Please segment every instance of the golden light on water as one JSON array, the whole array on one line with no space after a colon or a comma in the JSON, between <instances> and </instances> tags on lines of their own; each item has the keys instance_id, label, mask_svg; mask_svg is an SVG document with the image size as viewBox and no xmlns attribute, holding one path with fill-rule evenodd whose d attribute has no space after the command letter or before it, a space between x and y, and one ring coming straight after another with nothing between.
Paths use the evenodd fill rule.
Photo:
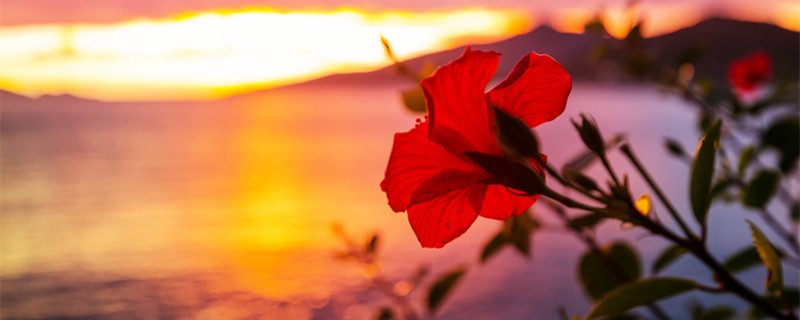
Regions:
<instances>
[{"instance_id":1,"label":"golden light on water","mask_svg":"<svg viewBox=\"0 0 800 320\"><path fill-rule=\"evenodd\" d=\"M134 20L111 24L36 25L3 28L0 37L3 49L0 53L0 88L30 96L66 93L83 97L110 100L210 99L227 96L244 91L275 86L309 79L333 73L366 71L389 64L379 40L382 34L392 43L398 57L407 58L464 44L470 40L494 41L527 30L530 26L524 15L515 11L472 8L446 12L432 12L388 11L373 13L351 10L324 12L280 12L268 9L233 12L211 12L160 20Z\"/></svg>"}]
</instances>

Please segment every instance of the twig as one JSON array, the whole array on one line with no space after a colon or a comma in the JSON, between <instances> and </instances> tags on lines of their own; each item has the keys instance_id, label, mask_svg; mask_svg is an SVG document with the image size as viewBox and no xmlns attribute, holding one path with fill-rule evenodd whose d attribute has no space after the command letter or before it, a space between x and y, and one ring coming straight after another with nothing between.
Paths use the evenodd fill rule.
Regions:
<instances>
[{"instance_id":1,"label":"twig","mask_svg":"<svg viewBox=\"0 0 800 320\"><path fill-rule=\"evenodd\" d=\"M636 168L659 198L673 218L679 225L688 238L692 239L696 237L691 231L683 220L674 206L661 189L652 178L647 170L642 165L638 158L633 152L629 145L626 143L620 147L620 149Z\"/></svg>"},{"instance_id":2,"label":"twig","mask_svg":"<svg viewBox=\"0 0 800 320\"><path fill-rule=\"evenodd\" d=\"M601 161L611 177L616 186L620 186L621 185L617 176L610 164L605 154L602 154L600 157Z\"/></svg>"},{"instance_id":3,"label":"twig","mask_svg":"<svg viewBox=\"0 0 800 320\"><path fill-rule=\"evenodd\" d=\"M588 197L594 200L599 202L603 202L603 199L582 188L576 188L573 183L569 182L564 178L560 176L558 172L549 165L540 161L541 165L550 176L555 178L561 185L571 188Z\"/></svg>"},{"instance_id":4,"label":"twig","mask_svg":"<svg viewBox=\"0 0 800 320\"><path fill-rule=\"evenodd\" d=\"M777 319L794 320L798 320L791 314L784 314L777 310L765 300L743 284L726 270L710 253L703 243L698 241L683 239L678 236L668 229L644 216L639 215L632 216L640 225L655 234L660 235L685 248L691 253L705 264L716 273L718 281L724 290L734 293L749 302L763 311L768 315ZM556 193L552 190L548 189L544 194L548 197L561 203L568 207L600 212L599 208L595 208L578 202Z\"/></svg>"},{"instance_id":5,"label":"twig","mask_svg":"<svg viewBox=\"0 0 800 320\"><path fill-rule=\"evenodd\" d=\"M612 271L621 282L627 282L633 280L626 273L622 267L604 253L600 248L595 239L591 236L585 233L578 227L571 225L569 219L562 209L555 206L551 206L558 217L564 222L565 226L569 229L580 239L586 244L589 249L599 257ZM657 304L651 304L646 307L653 313L656 318L663 320L669 320L670 318Z\"/></svg>"},{"instance_id":6,"label":"twig","mask_svg":"<svg viewBox=\"0 0 800 320\"><path fill-rule=\"evenodd\" d=\"M740 282L732 275L717 261L713 257L705 246L701 243L685 241L670 231L655 223L647 219L642 220L647 222L643 226L652 232L663 236L677 244L682 246L689 250L692 254L703 262L716 273L718 279L725 291L732 292L751 303L770 316L777 319L796 320L791 314L784 314L777 310L765 300Z\"/></svg>"}]
</instances>

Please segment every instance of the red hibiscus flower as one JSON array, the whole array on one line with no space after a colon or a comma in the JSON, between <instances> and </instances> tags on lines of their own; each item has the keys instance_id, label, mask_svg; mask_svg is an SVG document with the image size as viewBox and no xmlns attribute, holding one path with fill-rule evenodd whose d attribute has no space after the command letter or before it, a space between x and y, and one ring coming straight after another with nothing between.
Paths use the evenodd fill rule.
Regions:
<instances>
[{"instance_id":1,"label":"red hibiscus flower","mask_svg":"<svg viewBox=\"0 0 800 320\"><path fill-rule=\"evenodd\" d=\"M500 54L495 52L471 51L468 47L461 57L440 68L430 77L422 81L430 119L420 122L408 132L396 134L392 151L381 188L387 195L390 207L396 212L407 211L410 224L422 246L440 248L465 232L479 215L490 219L506 219L524 212L535 202L539 195L528 195L500 184L503 179L492 175L469 156L476 154L492 157L505 157L494 136L495 126L490 104L521 119L530 127L552 120L563 112L572 85L570 75L550 56L531 53L518 62L508 77L486 94L484 90L496 70Z\"/></svg>"},{"instance_id":2,"label":"red hibiscus flower","mask_svg":"<svg viewBox=\"0 0 800 320\"><path fill-rule=\"evenodd\" d=\"M728 70L728 79L734 89L743 92L752 92L760 85L768 81L772 78L772 62L769 56L763 51L757 51L747 56L736 60L730 63Z\"/></svg>"}]
</instances>

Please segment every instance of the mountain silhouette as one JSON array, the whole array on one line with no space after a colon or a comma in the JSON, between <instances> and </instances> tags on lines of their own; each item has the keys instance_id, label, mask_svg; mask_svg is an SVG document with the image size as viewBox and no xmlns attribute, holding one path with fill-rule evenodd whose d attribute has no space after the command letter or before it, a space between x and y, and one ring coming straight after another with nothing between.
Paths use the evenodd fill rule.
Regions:
<instances>
[{"instance_id":1,"label":"mountain silhouette","mask_svg":"<svg viewBox=\"0 0 800 320\"><path fill-rule=\"evenodd\" d=\"M677 61L690 50L699 54L693 62L696 74L716 75L718 81L723 79L727 73L727 65L733 60L744 56L756 50L764 50L773 58L776 76L797 79L800 74L800 34L769 24L714 18L674 32L655 37L643 39L642 47L651 56L656 67L677 66ZM602 43L613 43L615 41L594 33L579 34L561 33L547 26L541 26L529 32L495 43L470 46L474 50L493 50L503 54L498 67L497 76L505 76L520 58L532 51L552 56L569 72L573 79L590 81L598 79L597 66L592 63L588 56L592 49ZM333 75L309 81L308 84L346 83L359 84L366 84L400 78L395 68L391 66L372 72ZM403 62L412 69L420 70L426 62L442 65L459 56L467 46L426 55Z\"/></svg>"}]
</instances>

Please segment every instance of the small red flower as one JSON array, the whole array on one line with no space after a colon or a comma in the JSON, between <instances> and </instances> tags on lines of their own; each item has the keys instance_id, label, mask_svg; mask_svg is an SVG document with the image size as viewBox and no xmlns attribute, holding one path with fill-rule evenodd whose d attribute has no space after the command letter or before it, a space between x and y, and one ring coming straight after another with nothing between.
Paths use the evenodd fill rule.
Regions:
<instances>
[{"instance_id":1,"label":"small red flower","mask_svg":"<svg viewBox=\"0 0 800 320\"><path fill-rule=\"evenodd\" d=\"M381 188L387 193L390 207L396 212L407 211L410 224L422 246L440 248L465 232L479 215L490 219L506 219L524 212L535 202L539 195L527 195L499 184L497 179L468 157L464 152L474 152L503 157L504 155L494 137L493 117L489 104L523 120L530 128L552 120L563 112L572 86L569 74L552 57L531 53L518 62L508 77L488 93L484 92L497 67L500 54L495 52L471 51L468 47L461 57L440 68L430 77L422 81L430 119L420 122L408 132L396 134L392 151Z\"/></svg>"},{"instance_id":2,"label":"small red flower","mask_svg":"<svg viewBox=\"0 0 800 320\"><path fill-rule=\"evenodd\" d=\"M772 77L772 61L766 52L762 51L757 51L747 56L736 60L730 63L728 70L728 80L734 89L743 92L752 92L760 85L769 81Z\"/></svg>"}]
</instances>

